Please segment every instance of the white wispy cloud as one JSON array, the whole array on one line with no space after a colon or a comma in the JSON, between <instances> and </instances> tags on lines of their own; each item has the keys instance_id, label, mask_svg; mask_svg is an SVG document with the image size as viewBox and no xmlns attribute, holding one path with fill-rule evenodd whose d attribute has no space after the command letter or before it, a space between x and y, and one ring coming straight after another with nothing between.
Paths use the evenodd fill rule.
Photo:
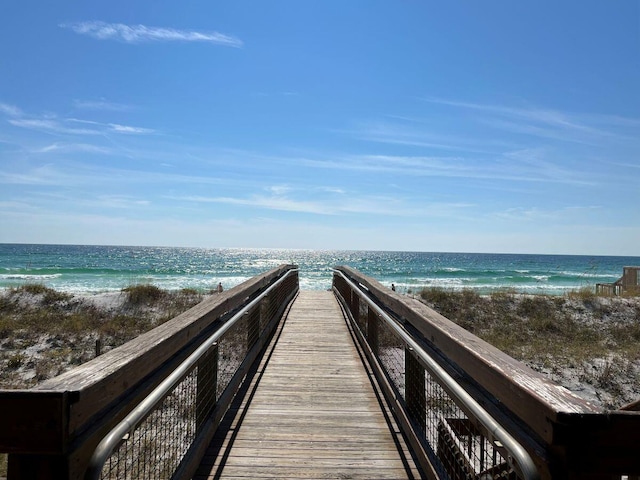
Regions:
<instances>
[{"instance_id":1,"label":"white wispy cloud","mask_svg":"<svg viewBox=\"0 0 640 480\"><path fill-rule=\"evenodd\" d=\"M489 159L481 159L454 156L447 157L385 155L350 155L325 158L321 159L307 158L289 159L291 163L301 166L333 170L362 171L376 174L419 177L439 177L531 182L542 182L589 185L594 184L585 175L545 159L546 152L542 150L523 150L509 151Z\"/></svg>"},{"instance_id":2,"label":"white wispy cloud","mask_svg":"<svg viewBox=\"0 0 640 480\"><path fill-rule=\"evenodd\" d=\"M102 195L98 195L94 201L95 206L119 209L127 209L135 207L145 207L151 205L150 201L145 199L141 199L126 195L117 195L106 194Z\"/></svg>"},{"instance_id":3,"label":"white wispy cloud","mask_svg":"<svg viewBox=\"0 0 640 480\"><path fill-rule=\"evenodd\" d=\"M17 127L35 130L53 134L68 135L77 135L81 136L90 135L103 135L109 133L144 135L156 133L153 129L113 123L103 123L89 120L85 120L74 118L59 118L54 115L26 115L19 108L0 104L0 110L9 115L8 122ZM77 123L83 126L78 128Z\"/></svg>"},{"instance_id":4,"label":"white wispy cloud","mask_svg":"<svg viewBox=\"0 0 640 480\"><path fill-rule=\"evenodd\" d=\"M422 204L417 208L412 201L406 199L381 195L375 196L358 194L354 192L349 195L349 201L345 201L345 192L339 189L332 191L322 188L312 188L296 191L293 195L275 194L258 194L243 196L210 196L196 195L171 197L171 200L198 203L214 203L270 210L329 216L358 215L370 215L390 217L420 217L449 216L474 206L467 202L439 203ZM328 195L317 196L317 192L323 192ZM270 192L270 187L265 189Z\"/></svg>"},{"instance_id":5,"label":"white wispy cloud","mask_svg":"<svg viewBox=\"0 0 640 480\"><path fill-rule=\"evenodd\" d=\"M514 207L503 210L489 215L503 220L525 222L573 222L591 214L602 210L602 206L592 205L585 206L567 206L556 209L546 209L535 207Z\"/></svg>"},{"instance_id":6,"label":"white wispy cloud","mask_svg":"<svg viewBox=\"0 0 640 480\"><path fill-rule=\"evenodd\" d=\"M63 23L59 27L70 29L76 33L102 40L115 40L130 43L156 42L161 41L167 42L171 41L188 42L204 42L237 48L242 46L243 42L238 38L217 32L206 32L140 25L128 25L120 23L108 23L100 21L85 21L87 22Z\"/></svg>"},{"instance_id":7,"label":"white wispy cloud","mask_svg":"<svg viewBox=\"0 0 640 480\"><path fill-rule=\"evenodd\" d=\"M9 116L16 117L18 117L22 115L22 111L17 107L16 106L0 102L0 112L1 112Z\"/></svg>"},{"instance_id":8,"label":"white wispy cloud","mask_svg":"<svg viewBox=\"0 0 640 480\"><path fill-rule=\"evenodd\" d=\"M111 102L103 99L97 100L74 100L73 105L75 109L90 110L113 111L121 112L133 110L135 107L131 105L124 104L115 102Z\"/></svg>"},{"instance_id":9,"label":"white wispy cloud","mask_svg":"<svg viewBox=\"0 0 640 480\"><path fill-rule=\"evenodd\" d=\"M333 209L326 205L319 202L295 200L281 196L254 195L247 197L229 197L223 196L217 197L195 196L186 196L174 199L192 202L203 203L216 203L232 205L247 206L273 210L295 212L328 215L335 215L336 213Z\"/></svg>"},{"instance_id":10,"label":"white wispy cloud","mask_svg":"<svg viewBox=\"0 0 640 480\"><path fill-rule=\"evenodd\" d=\"M292 187L291 187L287 185L272 185L274 186L267 187L267 190L271 192L272 194L280 196L286 195L288 193L292 191Z\"/></svg>"},{"instance_id":11,"label":"white wispy cloud","mask_svg":"<svg viewBox=\"0 0 640 480\"><path fill-rule=\"evenodd\" d=\"M27 170L19 171L0 170L0 184L27 185L40 186L44 185L49 186L75 186L85 184L89 178L81 178L76 174L63 171L50 164L47 164Z\"/></svg>"},{"instance_id":12,"label":"white wispy cloud","mask_svg":"<svg viewBox=\"0 0 640 480\"><path fill-rule=\"evenodd\" d=\"M101 133L98 129L78 128L70 127L57 120L48 118L13 118L8 120L10 124L18 127L49 132L53 133L75 135L96 135Z\"/></svg>"},{"instance_id":13,"label":"white wispy cloud","mask_svg":"<svg viewBox=\"0 0 640 480\"><path fill-rule=\"evenodd\" d=\"M188 185L190 189L197 185L204 185L208 186L217 185L238 185L245 188L245 183L235 183L227 178L202 175L188 175L137 169L108 167L101 163L71 162L64 163L56 162L50 162L43 165L15 170L0 163L0 184L27 185L47 185L63 187L84 186L88 185L101 186L147 184Z\"/></svg>"},{"instance_id":14,"label":"white wispy cloud","mask_svg":"<svg viewBox=\"0 0 640 480\"><path fill-rule=\"evenodd\" d=\"M73 153L78 152L83 153L87 153L110 154L114 152L110 149L105 147L84 143L63 143L57 142L35 150L33 151L36 153Z\"/></svg>"},{"instance_id":15,"label":"white wispy cloud","mask_svg":"<svg viewBox=\"0 0 640 480\"><path fill-rule=\"evenodd\" d=\"M625 138L625 135L618 132L616 127L624 126L636 128L640 127L640 120L604 114L580 114L547 108L533 107L517 107L505 105L477 103L428 97L423 99L428 103L444 105L455 108L479 112L489 117L484 120L487 124L519 133L523 133L535 136L588 144L602 138Z\"/></svg>"},{"instance_id":16,"label":"white wispy cloud","mask_svg":"<svg viewBox=\"0 0 640 480\"><path fill-rule=\"evenodd\" d=\"M380 143L412 147L417 147L431 151L436 150L482 154L493 154L498 153L505 148L516 148L516 143L501 138L464 134L457 131L448 130L441 122L434 122L433 119L420 121L416 119L403 118L396 116L386 115L384 120L369 120L356 122L354 128L341 132L352 135L359 139Z\"/></svg>"},{"instance_id":17,"label":"white wispy cloud","mask_svg":"<svg viewBox=\"0 0 640 480\"><path fill-rule=\"evenodd\" d=\"M151 134L155 132L153 129L138 127L116 124L109 124L110 129L115 132L119 133L130 134Z\"/></svg>"}]
</instances>

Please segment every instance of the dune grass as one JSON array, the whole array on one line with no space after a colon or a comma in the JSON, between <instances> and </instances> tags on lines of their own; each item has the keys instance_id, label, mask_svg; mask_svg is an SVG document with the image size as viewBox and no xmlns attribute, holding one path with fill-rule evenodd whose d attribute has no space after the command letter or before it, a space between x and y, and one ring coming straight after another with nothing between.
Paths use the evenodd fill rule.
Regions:
<instances>
[{"instance_id":1,"label":"dune grass","mask_svg":"<svg viewBox=\"0 0 640 480\"><path fill-rule=\"evenodd\" d=\"M100 338L104 351L114 348L182 313L202 300L202 295L195 290L167 291L152 285L135 285L124 288L115 308L102 308L89 301L36 284L29 284L10 289L0 296L0 368L2 372L0 379L0 388L27 388L58 374L71 367L86 362L95 356L95 341Z\"/></svg>"},{"instance_id":2,"label":"dune grass","mask_svg":"<svg viewBox=\"0 0 640 480\"><path fill-rule=\"evenodd\" d=\"M487 296L482 296L471 290L454 291L430 287L419 294L422 300L451 320L517 359L548 356L548 354L581 360L588 356L604 355L613 350L634 359L640 358L640 304L628 305L623 298L600 297L585 291L571 292L563 296L539 295L520 295L512 291L500 291Z\"/></svg>"},{"instance_id":3,"label":"dune grass","mask_svg":"<svg viewBox=\"0 0 640 480\"><path fill-rule=\"evenodd\" d=\"M91 303L40 285L26 285L11 289L7 295L0 297L0 339L25 333L38 334L77 334L89 332L95 332L128 336L138 334L173 317L202 300L202 295L191 289L170 292L151 285L134 285L122 289L125 298L120 308L113 311L98 308Z\"/></svg>"},{"instance_id":4,"label":"dune grass","mask_svg":"<svg viewBox=\"0 0 640 480\"><path fill-rule=\"evenodd\" d=\"M170 293L152 284L139 284L126 287L121 290L127 295L127 302L133 305L150 304L150 303L159 301L168 295Z\"/></svg>"},{"instance_id":5,"label":"dune grass","mask_svg":"<svg viewBox=\"0 0 640 480\"><path fill-rule=\"evenodd\" d=\"M606 406L618 407L630 400L623 393L623 384L635 383L633 390L639 390L638 367L640 363L640 302L638 298L612 297L602 297L587 289L569 292L563 296L541 295L523 295L509 290L496 292L485 296L471 290L450 290L439 288L430 288L420 291L420 299L449 319L511 356L528 364L537 370L555 372L559 375L567 369L577 370L581 381L608 392L612 399Z\"/></svg>"},{"instance_id":6,"label":"dune grass","mask_svg":"<svg viewBox=\"0 0 640 480\"><path fill-rule=\"evenodd\" d=\"M185 289L178 291L165 291L153 285L133 285L122 289L122 300L116 309L102 308L69 294L52 289L40 284L27 284L6 290L0 297L0 388L29 388L42 381L62 373L66 370L89 360L95 356L95 340L101 338L104 350L114 348L187 310L201 301L204 296L194 289ZM0 454L0 478L7 475L7 454Z\"/></svg>"}]
</instances>

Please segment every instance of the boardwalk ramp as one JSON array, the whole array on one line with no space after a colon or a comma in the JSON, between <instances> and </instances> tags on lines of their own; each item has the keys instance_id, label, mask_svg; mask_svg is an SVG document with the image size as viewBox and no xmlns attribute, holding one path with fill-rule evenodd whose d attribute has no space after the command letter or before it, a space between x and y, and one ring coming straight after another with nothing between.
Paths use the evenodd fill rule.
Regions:
<instances>
[{"instance_id":1,"label":"boardwalk ramp","mask_svg":"<svg viewBox=\"0 0 640 480\"><path fill-rule=\"evenodd\" d=\"M331 291L301 291L279 331L275 336L246 393L231 411L216 435L195 478L199 480L218 478L393 478L420 478L419 474L390 415L381 403L372 383L372 377L363 364L339 305Z\"/></svg>"}]
</instances>

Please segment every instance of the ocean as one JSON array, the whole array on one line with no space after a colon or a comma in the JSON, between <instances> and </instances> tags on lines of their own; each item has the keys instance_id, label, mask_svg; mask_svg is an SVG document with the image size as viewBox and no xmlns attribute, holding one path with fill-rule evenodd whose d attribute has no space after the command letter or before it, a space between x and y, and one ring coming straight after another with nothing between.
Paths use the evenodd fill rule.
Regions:
<instances>
[{"instance_id":1,"label":"ocean","mask_svg":"<svg viewBox=\"0 0 640 480\"><path fill-rule=\"evenodd\" d=\"M195 288L206 293L220 282L227 290L251 277L285 263L297 264L300 268L301 289L328 289L331 285L332 268L339 265L348 265L388 286L394 283L399 292L416 292L425 287L440 287L448 289L473 289L482 294L508 288L523 293L561 294L570 290L593 286L597 283L612 282L620 278L624 266L640 265L640 257L511 254L409 252L288 250L284 249L220 249L125 246L56 245L0 244L0 288L14 287L29 283L40 283L52 288L76 294L88 294L119 290L129 285L150 283L165 289Z\"/></svg>"}]
</instances>

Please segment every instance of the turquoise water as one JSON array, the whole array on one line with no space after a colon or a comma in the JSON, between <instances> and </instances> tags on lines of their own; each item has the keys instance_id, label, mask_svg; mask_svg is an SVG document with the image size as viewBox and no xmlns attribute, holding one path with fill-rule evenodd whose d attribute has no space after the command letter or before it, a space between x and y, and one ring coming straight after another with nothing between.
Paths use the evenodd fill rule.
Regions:
<instances>
[{"instance_id":1,"label":"turquoise water","mask_svg":"<svg viewBox=\"0 0 640 480\"><path fill-rule=\"evenodd\" d=\"M512 288L520 292L561 294L568 290L614 281L621 276L623 266L640 264L640 257L452 253L351 251L327 251L271 249L213 249L154 247L44 245L0 244L0 287L18 286L27 283L42 283L50 287L73 293L94 293L117 290L132 284L151 283L166 289L195 288L205 292L221 282L228 289L251 277L285 263L299 264L301 289L329 289L331 284L331 269L339 264L353 267L387 285L394 283L401 292L432 286L457 289L470 288L485 293L504 288Z\"/></svg>"}]
</instances>

